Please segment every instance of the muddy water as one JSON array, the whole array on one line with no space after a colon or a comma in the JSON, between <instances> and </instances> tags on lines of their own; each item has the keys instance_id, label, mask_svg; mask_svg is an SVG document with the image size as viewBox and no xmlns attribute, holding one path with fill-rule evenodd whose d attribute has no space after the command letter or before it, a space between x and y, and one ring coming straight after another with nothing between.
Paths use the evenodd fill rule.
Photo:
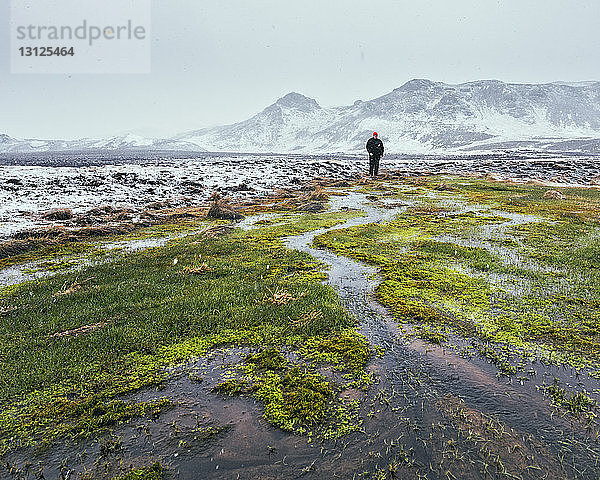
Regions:
<instances>
[{"instance_id":1,"label":"muddy water","mask_svg":"<svg viewBox=\"0 0 600 480\"><path fill-rule=\"evenodd\" d=\"M359 330L375 345L383 348L383 354L368 366L376 375L376 382L367 393L346 392L361 402L361 415L365 420L360 431L334 441L321 441L287 434L267 424L263 418L261 405L249 397L222 398L210 391L248 351L240 348L222 349L175 369L164 387L145 391L132 396L133 400L144 401L166 397L173 400L174 407L157 418L136 420L117 429L113 435L32 455L36 464L43 465L44 478L75 478L85 471L93 473L93 478L108 478L131 466L147 465L157 460L169 468L169 477L183 479L241 479L342 478L416 479L561 478L597 479L600 474L598 443L588 436L581 425L555 415L533 384L541 382L539 378L523 383L497 377L495 367L478 358L464 358L449 350L407 337L394 319L373 297L373 289L378 281L375 268L311 247L311 241L326 229L287 238L288 246L308 253L330 265L328 283L337 290L343 303L359 322ZM367 216L351 219L336 229L362 224L387 221L403 209L380 209L359 193L333 198L332 209L361 208ZM22 454L8 459L9 463L20 465L21 472L11 475L0 467L1 478L36 478L37 467L25 472L23 466L27 457ZM559 374L547 366L548 375Z\"/></svg>"}]
</instances>

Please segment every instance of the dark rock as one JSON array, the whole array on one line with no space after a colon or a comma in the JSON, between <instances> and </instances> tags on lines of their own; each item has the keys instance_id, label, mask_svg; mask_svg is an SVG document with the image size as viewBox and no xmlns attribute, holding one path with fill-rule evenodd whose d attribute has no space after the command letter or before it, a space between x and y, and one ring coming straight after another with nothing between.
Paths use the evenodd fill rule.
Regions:
<instances>
[{"instance_id":1,"label":"dark rock","mask_svg":"<svg viewBox=\"0 0 600 480\"><path fill-rule=\"evenodd\" d=\"M151 210L158 210L168 208L170 207L170 202L166 201L161 202L157 201L158 202L154 202L147 204L145 208Z\"/></svg>"},{"instance_id":2,"label":"dark rock","mask_svg":"<svg viewBox=\"0 0 600 480\"><path fill-rule=\"evenodd\" d=\"M73 214L71 210L67 208L56 208L58 209L53 209L49 211L42 214L42 218L46 220L68 220L72 218Z\"/></svg>"},{"instance_id":3,"label":"dark rock","mask_svg":"<svg viewBox=\"0 0 600 480\"><path fill-rule=\"evenodd\" d=\"M81 185L93 188L101 186L104 183L100 180L96 179L92 179L90 180L85 180L81 182Z\"/></svg>"},{"instance_id":4,"label":"dark rock","mask_svg":"<svg viewBox=\"0 0 600 480\"><path fill-rule=\"evenodd\" d=\"M137 174L132 172L115 172L117 173L113 173L112 177L118 182L123 183L131 183L135 184L139 183Z\"/></svg>"},{"instance_id":5,"label":"dark rock","mask_svg":"<svg viewBox=\"0 0 600 480\"><path fill-rule=\"evenodd\" d=\"M89 210L87 213L88 215L97 216L103 216L107 214L111 214L118 210L114 207L110 205L105 205L103 206L97 207Z\"/></svg>"},{"instance_id":6,"label":"dark rock","mask_svg":"<svg viewBox=\"0 0 600 480\"><path fill-rule=\"evenodd\" d=\"M75 225L80 226L87 226L97 224L101 222L102 221L98 218L90 215L84 215L77 217L74 221Z\"/></svg>"},{"instance_id":7,"label":"dark rock","mask_svg":"<svg viewBox=\"0 0 600 480\"><path fill-rule=\"evenodd\" d=\"M565 198L565 197L560 191L554 190L548 190L543 194L543 198L550 199L554 199L561 200Z\"/></svg>"},{"instance_id":8,"label":"dark rock","mask_svg":"<svg viewBox=\"0 0 600 480\"><path fill-rule=\"evenodd\" d=\"M250 187L245 183L240 183L239 185L235 186L229 188L230 191L235 192L249 191L253 191L255 190L251 187Z\"/></svg>"},{"instance_id":9,"label":"dark rock","mask_svg":"<svg viewBox=\"0 0 600 480\"><path fill-rule=\"evenodd\" d=\"M203 188L203 184L200 182L195 181L191 180L185 180L181 182L181 185L187 187L192 187L197 189L201 189Z\"/></svg>"},{"instance_id":10,"label":"dark rock","mask_svg":"<svg viewBox=\"0 0 600 480\"><path fill-rule=\"evenodd\" d=\"M310 212L320 212L325 210L325 206L323 203L319 202L308 202L297 207L297 210L301 211Z\"/></svg>"},{"instance_id":11,"label":"dark rock","mask_svg":"<svg viewBox=\"0 0 600 480\"><path fill-rule=\"evenodd\" d=\"M111 220L124 221L130 220L132 218L132 214L126 211L122 211L120 212L119 212L112 217Z\"/></svg>"},{"instance_id":12,"label":"dark rock","mask_svg":"<svg viewBox=\"0 0 600 480\"><path fill-rule=\"evenodd\" d=\"M215 192L210 199L212 202L206 217L219 219L240 220L245 217L238 212L237 212L227 203L227 199L223 197L219 192Z\"/></svg>"},{"instance_id":13,"label":"dark rock","mask_svg":"<svg viewBox=\"0 0 600 480\"><path fill-rule=\"evenodd\" d=\"M210 208L207 214L207 217L219 219L223 219L240 220L245 217L231 208L232 207L222 206L217 204L213 204Z\"/></svg>"}]
</instances>

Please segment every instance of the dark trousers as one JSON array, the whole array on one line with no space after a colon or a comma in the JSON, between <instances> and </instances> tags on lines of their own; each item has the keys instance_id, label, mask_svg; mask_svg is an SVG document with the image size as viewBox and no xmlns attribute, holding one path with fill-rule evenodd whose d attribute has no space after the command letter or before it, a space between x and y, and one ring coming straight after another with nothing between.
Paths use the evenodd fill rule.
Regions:
<instances>
[{"instance_id":1,"label":"dark trousers","mask_svg":"<svg viewBox=\"0 0 600 480\"><path fill-rule=\"evenodd\" d=\"M369 175L371 176L375 176L378 174L379 166L380 156L376 155L370 155L369 160Z\"/></svg>"}]
</instances>

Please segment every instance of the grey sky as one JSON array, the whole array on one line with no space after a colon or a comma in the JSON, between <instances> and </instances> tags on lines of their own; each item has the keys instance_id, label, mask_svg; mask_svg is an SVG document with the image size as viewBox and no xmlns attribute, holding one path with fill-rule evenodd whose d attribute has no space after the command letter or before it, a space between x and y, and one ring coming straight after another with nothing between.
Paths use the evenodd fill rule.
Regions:
<instances>
[{"instance_id":1,"label":"grey sky","mask_svg":"<svg viewBox=\"0 0 600 480\"><path fill-rule=\"evenodd\" d=\"M8 0L1 0L0 11L0 132L16 137L57 138L100 137L133 130L156 135L169 135L177 132L246 119L291 90L314 98L323 106L350 104L355 100L377 97L415 77L452 83L491 78L515 82L534 83L556 81L600 80L600 37L597 24L600 17L599 0L407 0L363 2L350 0L285 2L281 0L153 0L152 21L152 73L147 75L21 75L9 74Z\"/></svg>"}]
</instances>

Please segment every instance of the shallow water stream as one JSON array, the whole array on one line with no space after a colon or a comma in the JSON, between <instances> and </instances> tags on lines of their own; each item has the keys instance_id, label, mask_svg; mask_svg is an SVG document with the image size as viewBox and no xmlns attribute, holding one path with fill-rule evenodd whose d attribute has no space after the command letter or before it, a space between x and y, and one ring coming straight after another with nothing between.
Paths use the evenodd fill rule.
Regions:
<instances>
[{"instance_id":1,"label":"shallow water stream","mask_svg":"<svg viewBox=\"0 0 600 480\"><path fill-rule=\"evenodd\" d=\"M324 441L291 435L269 425L262 417L262 406L251 398L239 397L223 399L210 391L221 379L228 366L240 361L246 351L240 348L218 350L175 370L164 389L145 391L134 396L137 401L168 397L176 402L175 407L154 420L144 420L122 427L116 433L120 447L114 451L107 447L112 437L59 448L37 456L36 460L56 467L44 470L45 478L71 478L89 468L92 460L96 471L102 471L103 462L109 466L117 455L125 464L138 465L158 460L170 468L174 477L182 479L239 479L342 478L414 479L555 478L599 479L600 446L580 424L554 414L548 402L536 388L544 380L543 375L579 381L567 370L541 364L541 372L529 381L517 381L497 376L497 368L481 358L465 358L448 349L426 343L407 334L411 327L401 327L387 310L375 300L373 292L378 281L376 268L312 247L312 239L330 229L321 229L285 239L288 247L306 252L329 266L327 283L336 289L344 305L359 321L359 330L374 345L382 348L383 353L372 361L368 368L375 373L376 381L366 394L357 390L346 393L360 401L360 411L365 420L360 431L339 439ZM386 209L367 201L366 196L352 191L348 196L332 196L331 209L359 208L367 214L332 228L340 229L363 224L388 221L406 208ZM211 426L222 430L208 441L202 434ZM201 372L202 382L195 380L193 372Z\"/></svg>"},{"instance_id":2,"label":"shallow water stream","mask_svg":"<svg viewBox=\"0 0 600 480\"><path fill-rule=\"evenodd\" d=\"M335 288L346 307L360 322L359 330L375 345L383 347L385 353L373 366L378 374L381 391L386 391L387 414L382 414L383 428L394 424L399 417L389 413L395 408L420 407L422 415L412 418L418 425L419 417L428 421L441 421L445 416L444 402L451 404L459 398L464 401L464 409L472 412L471 424L475 418L493 417L508 429L514 429L508 437L529 437L532 443L528 447L537 452L539 467L550 473L583 478L597 478L600 473L598 442L589 440L581 427L553 416L547 401L534 386L557 377L574 384L580 382L575 373L567 369L546 365L535 365L538 376L530 381L518 382L497 375L497 369L480 358L466 359L441 347L425 343L417 339L407 340L387 310L374 299L373 292L377 282L374 268L311 246L312 239L324 231L315 231L288 239L287 246L304 251L329 265L328 283ZM402 210L385 210L376 207L359 193L335 199L331 208L358 207L366 211L366 216L350 220L338 228L389 220ZM421 462L434 462L436 453L424 451ZM428 478L445 478L441 471L430 470ZM533 473L535 469L517 468L523 476L529 471L533 478L542 478ZM463 478L481 478L476 469ZM570 456L572 467L566 466L565 453ZM417 382L418 388L410 388L410 382ZM421 424L418 429L426 429L427 425ZM498 445L506 440L498 438Z\"/></svg>"}]
</instances>

